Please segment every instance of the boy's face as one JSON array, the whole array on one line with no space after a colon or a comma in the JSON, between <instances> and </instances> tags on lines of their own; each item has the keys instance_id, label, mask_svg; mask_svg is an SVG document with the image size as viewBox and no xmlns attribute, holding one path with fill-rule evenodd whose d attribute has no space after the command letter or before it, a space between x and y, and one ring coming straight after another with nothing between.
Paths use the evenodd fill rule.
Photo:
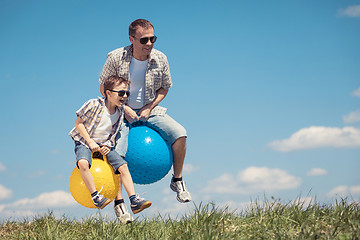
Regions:
<instances>
[{"instance_id":1,"label":"boy's face","mask_svg":"<svg viewBox=\"0 0 360 240\"><path fill-rule=\"evenodd\" d=\"M121 107L126 101L128 97L127 93L126 94L122 94L124 93L123 91L127 92L128 90L128 87L126 83L123 82L119 84L116 84L112 90L113 91L107 91L107 98L109 102L116 106ZM120 94L119 92L120 90Z\"/></svg>"}]
</instances>

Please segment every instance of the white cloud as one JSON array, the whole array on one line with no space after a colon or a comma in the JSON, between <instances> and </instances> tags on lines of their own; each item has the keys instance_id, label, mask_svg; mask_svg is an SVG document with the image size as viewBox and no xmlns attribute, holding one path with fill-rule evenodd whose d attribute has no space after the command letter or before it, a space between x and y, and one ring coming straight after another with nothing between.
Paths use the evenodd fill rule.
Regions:
<instances>
[{"instance_id":1,"label":"white cloud","mask_svg":"<svg viewBox=\"0 0 360 240\"><path fill-rule=\"evenodd\" d=\"M186 174L190 174L198 170L198 167L195 166L191 164L184 164L183 169L183 174L188 175Z\"/></svg>"},{"instance_id":2,"label":"white cloud","mask_svg":"<svg viewBox=\"0 0 360 240\"><path fill-rule=\"evenodd\" d=\"M250 167L246 169L238 172L237 177L230 174L224 174L218 178L209 181L207 186L204 190L204 192L213 193L243 194L248 194L265 191L268 191L272 192L280 190L294 189L298 187L301 183L301 179L293 176L289 174L285 171L280 169L271 169L264 167Z\"/></svg>"},{"instance_id":3,"label":"white cloud","mask_svg":"<svg viewBox=\"0 0 360 240\"><path fill-rule=\"evenodd\" d=\"M7 170L6 169L5 165L3 165L0 161L0 172L3 171Z\"/></svg>"},{"instance_id":4,"label":"white cloud","mask_svg":"<svg viewBox=\"0 0 360 240\"><path fill-rule=\"evenodd\" d=\"M360 88L356 89L355 91L353 91L352 95L358 97L360 97Z\"/></svg>"},{"instance_id":5,"label":"white cloud","mask_svg":"<svg viewBox=\"0 0 360 240\"><path fill-rule=\"evenodd\" d=\"M343 119L344 123L348 124L355 123L360 121L360 109L359 109L357 110L356 110L343 117Z\"/></svg>"},{"instance_id":6,"label":"white cloud","mask_svg":"<svg viewBox=\"0 0 360 240\"><path fill-rule=\"evenodd\" d=\"M337 187L336 187L329 192L327 194L328 197L337 197L360 196L360 185L350 186L342 185Z\"/></svg>"},{"instance_id":7,"label":"white cloud","mask_svg":"<svg viewBox=\"0 0 360 240\"><path fill-rule=\"evenodd\" d=\"M12 190L11 190L7 188L2 185L0 185L0 199L6 199L12 196L12 192L13 194Z\"/></svg>"},{"instance_id":8,"label":"white cloud","mask_svg":"<svg viewBox=\"0 0 360 240\"><path fill-rule=\"evenodd\" d=\"M66 207L76 205L76 202L71 195L72 194L62 191L53 191L55 192L43 193L36 197L31 199L27 198L21 199L13 203L0 205L0 213L4 210L12 210L10 209L25 211L31 211L35 209L45 209L55 207Z\"/></svg>"},{"instance_id":9,"label":"white cloud","mask_svg":"<svg viewBox=\"0 0 360 240\"><path fill-rule=\"evenodd\" d=\"M360 17L360 5L353 5L355 6L350 6L345 9L341 9L339 10L339 14L340 16L353 17Z\"/></svg>"},{"instance_id":10,"label":"white cloud","mask_svg":"<svg viewBox=\"0 0 360 240\"><path fill-rule=\"evenodd\" d=\"M328 173L325 169L319 168L314 168L309 171L307 173L308 176L320 176L327 175Z\"/></svg>"},{"instance_id":11,"label":"white cloud","mask_svg":"<svg viewBox=\"0 0 360 240\"><path fill-rule=\"evenodd\" d=\"M276 140L268 144L268 146L275 150L285 152L295 151L296 150L311 149L323 147L334 147L338 148L355 147L360 147L360 129L352 127L348 127L340 128L332 127L312 126L312 127L300 129L300 130L290 136L290 138L282 140Z\"/></svg>"}]
</instances>

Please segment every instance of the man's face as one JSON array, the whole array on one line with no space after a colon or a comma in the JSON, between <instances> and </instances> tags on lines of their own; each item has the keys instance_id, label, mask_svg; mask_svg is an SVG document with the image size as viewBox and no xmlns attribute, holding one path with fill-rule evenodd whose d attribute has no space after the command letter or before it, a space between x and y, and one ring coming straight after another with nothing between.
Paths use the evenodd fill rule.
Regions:
<instances>
[{"instance_id":1,"label":"man's face","mask_svg":"<svg viewBox=\"0 0 360 240\"><path fill-rule=\"evenodd\" d=\"M141 38L147 38L154 37L154 29L150 27L151 28L146 28L138 27L136 31L136 32L135 36L129 36L130 41L133 45L133 56L138 60L139 60L143 61L147 59L154 45L150 40L146 42L148 43L142 44L140 41Z\"/></svg>"},{"instance_id":2,"label":"man's face","mask_svg":"<svg viewBox=\"0 0 360 240\"><path fill-rule=\"evenodd\" d=\"M127 93L124 94L124 90L126 93L128 90L128 85L123 82L119 84L116 84L112 91L107 91L108 95L107 96L108 100L114 105L120 107L125 103L128 97L129 97Z\"/></svg>"}]
</instances>

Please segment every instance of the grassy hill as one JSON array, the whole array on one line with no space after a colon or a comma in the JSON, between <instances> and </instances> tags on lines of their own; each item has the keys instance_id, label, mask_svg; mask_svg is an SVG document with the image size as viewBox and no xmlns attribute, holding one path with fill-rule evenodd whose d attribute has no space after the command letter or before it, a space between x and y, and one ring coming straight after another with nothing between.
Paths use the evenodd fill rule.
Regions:
<instances>
[{"instance_id":1,"label":"grassy hill","mask_svg":"<svg viewBox=\"0 0 360 240\"><path fill-rule=\"evenodd\" d=\"M256 202L240 213L236 213L226 208L218 208L214 203L200 204L193 213L176 220L161 216L135 222L125 225L120 225L114 220L103 219L98 217L79 220L70 220L64 217L57 220L50 211L46 216L36 217L32 221L25 220L21 222L4 222L0 227L0 239L108 239L216 239L360 239L360 202L350 201L346 199L341 199L332 204L322 205L315 203L306 204L300 201L295 201L287 203L283 203L279 200L273 198L260 204Z\"/></svg>"}]
</instances>

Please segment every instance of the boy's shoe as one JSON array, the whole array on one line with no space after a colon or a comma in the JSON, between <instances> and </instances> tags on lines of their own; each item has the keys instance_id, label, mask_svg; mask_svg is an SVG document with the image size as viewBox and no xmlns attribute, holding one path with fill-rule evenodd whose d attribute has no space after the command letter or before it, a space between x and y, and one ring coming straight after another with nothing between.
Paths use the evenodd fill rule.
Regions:
<instances>
[{"instance_id":1,"label":"boy's shoe","mask_svg":"<svg viewBox=\"0 0 360 240\"><path fill-rule=\"evenodd\" d=\"M110 199L106 198L102 195L98 193L97 195L92 198L92 200L94 204L97 208L102 209L110 203L111 201Z\"/></svg>"},{"instance_id":2,"label":"boy's shoe","mask_svg":"<svg viewBox=\"0 0 360 240\"><path fill-rule=\"evenodd\" d=\"M133 220L133 218L128 211L126 205L124 203L120 203L114 207L115 213L119 222L122 224L124 224L131 223Z\"/></svg>"},{"instance_id":3,"label":"boy's shoe","mask_svg":"<svg viewBox=\"0 0 360 240\"><path fill-rule=\"evenodd\" d=\"M190 202L192 199L190 194L186 187L185 182L183 181L178 181L174 182L172 178L171 182L170 187L173 191L177 193L177 200L182 203Z\"/></svg>"},{"instance_id":4,"label":"boy's shoe","mask_svg":"<svg viewBox=\"0 0 360 240\"><path fill-rule=\"evenodd\" d=\"M140 196L136 196L131 202L131 209L134 214L138 213L147 208L150 207L152 203L149 201L139 197Z\"/></svg>"}]
</instances>

